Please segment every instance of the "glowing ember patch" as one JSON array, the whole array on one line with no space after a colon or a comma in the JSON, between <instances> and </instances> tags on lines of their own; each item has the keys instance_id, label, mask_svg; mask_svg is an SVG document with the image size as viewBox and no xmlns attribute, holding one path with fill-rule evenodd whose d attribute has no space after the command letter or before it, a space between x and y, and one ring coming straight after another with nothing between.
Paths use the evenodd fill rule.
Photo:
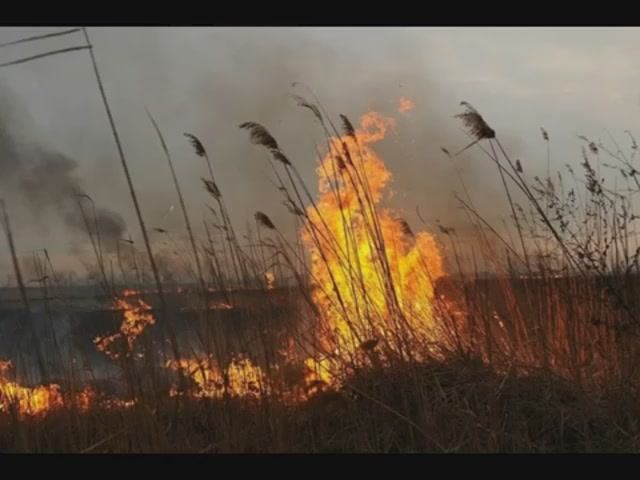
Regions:
<instances>
[{"instance_id":1,"label":"glowing ember patch","mask_svg":"<svg viewBox=\"0 0 640 480\"><path fill-rule=\"evenodd\" d=\"M78 393L75 399L75 403L78 409L84 412L88 411L95 402L97 395L95 391L90 387L85 387L82 391Z\"/></svg>"},{"instance_id":2,"label":"glowing ember patch","mask_svg":"<svg viewBox=\"0 0 640 480\"><path fill-rule=\"evenodd\" d=\"M405 114L409 112L415 108L415 103L410 99L406 97L401 97L399 103L398 112L402 114Z\"/></svg>"}]
</instances>

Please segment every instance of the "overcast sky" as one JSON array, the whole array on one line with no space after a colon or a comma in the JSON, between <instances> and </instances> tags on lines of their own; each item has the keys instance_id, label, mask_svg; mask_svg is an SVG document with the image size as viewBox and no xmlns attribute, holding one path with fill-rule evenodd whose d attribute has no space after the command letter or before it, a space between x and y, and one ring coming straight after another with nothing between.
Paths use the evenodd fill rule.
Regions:
<instances>
[{"instance_id":1,"label":"overcast sky","mask_svg":"<svg viewBox=\"0 0 640 480\"><path fill-rule=\"evenodd\" d=\"M248 143L247 134L236 126L248 120L263 122L314 187L314 144L322 137L311 116L291 99L293 81L309 84L332 114L344 113L356 122L359 115L371 109L398 118L397 132L379 146L393 175L394 204L413 221L416 204L428 219L456 217L453 193L459 186L439 147L458 149L468 141L453 115L460 112L461 99L474 104L531 174L541 173L546 165L546 147L540 135L540 126L550 132L554 164L577 163L581 145L576 135L605 139L608 131L625 143L625 128L635 132L640 108L640 30L633 28L91 28L89 32L148 224L180 232L182 225L178 210L166 215L170 205L177 205L168 167L144 109L147 105L166 134L195 224L201 222L207 198L198 178L206 174L202 159L194 156L182 133L197 133L210 152L219 181L237 227L242 229L257 209L267 212L279 226L292 223L269 180L264 152ZM140 235L86 50L0 69L0 118L22 142L57 151L75 160L82 186L101 205L122 214L134 239ZM85 241L61 226L54 213L34 216L18 195L3 191L13 214L20 252L47 246L64 263ZM458 160L475 195L487 212L504 202L487 160L472 154ZM81 33L64 38L0 49L0 63L53 48L81 43ZM55 29L0 28L0 43ZM415 100L415 110L403 115L396 111L401 95ZM5 241L0 242L0 269L8 266Z\"/></svg>"}]
</instances>

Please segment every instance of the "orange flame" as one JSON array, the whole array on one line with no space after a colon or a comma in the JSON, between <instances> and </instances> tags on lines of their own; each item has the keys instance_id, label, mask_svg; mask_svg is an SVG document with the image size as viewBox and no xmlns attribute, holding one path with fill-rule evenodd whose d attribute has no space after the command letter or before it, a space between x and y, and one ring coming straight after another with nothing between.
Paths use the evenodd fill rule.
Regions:
<instances>
[{"instance_id":1,"label":"orange flame","mask_svg":"<svg viewBox=\"0 0 640 480\"><path fill-rule=\"evenodd\" d=\"M276 281L274 272L268 271L265 274L265 276L266 286L267 290L271 290L275 288L275 281Z\"/></svg>"},{"instance_id":2,"label":"orange flame","mask_svg":"<svg viewBox=\"0 0 640 480\"><path fill-rule=\"evenodd\" d=\"M119 357L119 353L114 352L110 349L111 345L119 339L126 339L128 350L130 353L133 349L135 339L143 332L146 327L155 324L155 319L151 313L151 307L141 299L132 300L127 298L140 294L136 290L126 289L121 293L121 298L115 298L112 303L112 310L123 311L124 318L118 333L105 337L95 337L94 343L98 349L114 359Z\"/></svg>"},{"instance_id":3,"label":"orange flame","mask_svg":"<svg viewBox=\"0 0 640 480\"><path fill-rule=\"evenodd\" d=\"M331 151L322 159L318 168L320 197L315 208L308 207L308 213L314 227L303 230L302 237L311 258L311 277L315 287L312 297L319 311L324 328L322 336L326 348L344 358L351 358L381 343L395 351L403 347L401 337L428 339L435 334L432 307L434 281L443 274L440 251L433 237L427 232L413 233L406 222L382 204L392 175L370 145L383 139L388 129L395 127L395 121L371 111L360 118L360 127L353 134L330 140ZM325 363L323 370L330 371Z\"/></svg>"},{"instance_id":4,"label":"orange flame","mask_svg":"<svg viewBox=\"0 0 640 480\"><path fill-rule=\"evenodd\" d=\"M32 388L22 386L17 383L10 381L7 377L8 373L12 366L11 361L0 361L0 412L9 412L15 409L19 415L34 416L40 416L51 410L62 406L63 401L59 385L40 386Z\"/></svg>"},{"instance_id":5,"label":"orange flame","mask_svg":"<svg viewBox=\"0 0 640 480\"><path fill-rule=\"evenodd\" d=\"M305 385L307 389L307 395L311 395L322 390L325 386L338 386L338 383L331 373L330 370L331 367L328 359L323 359L319 360L311 358L307 358L304 363L306 368L305 379Z\"/></svg>"},{"instance_id":6,"label":"orange flame","mask_svg":"<svg viewBox=\"0 0 640 480\"><path fill-rule=\"evenodd\" d=\"M97 398L97 394L95 390L90 387L86 387L76 395L75 402L76 406L80 411L85 412L89 410L94 404Z\"/></svg>"},{"instance_id":7,"label":"orange flame","mask_svg":"<svg viewBox=\"0 0 640 480\"><path fill-rule=\"evenodd\" d=\"M225 375L207 359L181 359L166 361L166 367L176 371L180 371L191 379L196 388L186 393L194 397L203 398L221 398L225 391ZM262 393L268 393L266 378L261 368L253 364L248 358L240 356L233 359L226 369L227 385L227 393L233 397L257 397ZM180 394L174 386L169 394L173 396Z\"/></svg>"},{"instance_id":8,"label":"orange flame","mask_svg":"<svg viewBox=\"0 0 640 480\"><path fill-rule=\"evenodd\" d=\"M64 396L58 384L41 385L33 387L26 387L8 378L9 372L12 368L12 363L8 361L0 361L0 413L14 412L21 417L42 418L66 406L73 406L81 412L86 412L96 405L109 409L116 409L129 408L135 404L135 400L127 400L103 398L92 388L88 386L79 392Z\"/></svg>"}]
</instances>

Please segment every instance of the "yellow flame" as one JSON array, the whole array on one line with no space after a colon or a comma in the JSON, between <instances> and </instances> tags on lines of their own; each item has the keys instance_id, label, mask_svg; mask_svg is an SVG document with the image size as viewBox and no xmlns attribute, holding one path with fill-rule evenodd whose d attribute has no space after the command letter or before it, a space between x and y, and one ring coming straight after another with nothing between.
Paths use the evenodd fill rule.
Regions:
<instances>
[{"instance_id":1,"label":"yellow flame","mask_svg":"<svg viewBox=\"0 0 640 480\"><path fill-rule=\"evenodd\" d=\"M223 373L208 359L194 359L169 360L166 363L166 367L176 371L180 371L191 379L196 388L186 393L194 397L215 398L221 398L225 391L225 382ZM240 356L233 359L226 369L227 381L227 393L233 397L257 397L262 393L268 393L266 377L261 368L251 362L248 358ZM178 389L174 386L169 393L173 396L179 394Z\"/></svg>"},{"instance_id":2,"label":"yellow flame","mask_svg":"<svg viewBox=\"0 0 640 480\"><path fill-rule=\"evenodd\" d=\"M135 404L135 400L126 400L103 398L92 388L87 386L77 393L64 396L61 392L61 387L57 384L41 385L33 387L24 386L7 378L12 367L12 362L0 360L0 413L6 413L15 412L21 417L42 418L49 414L69 405L76 408L81 412L86 412L93 407L98 406L109 409L129 408Z\"/></svg>"},{"instance_id":3,"label":"yellow flame","mask_svg":"<svg viewBox=\"0 0 640 480\"><path fill-rule=\"evenodd\" d=\"M113 358L118 358L119 354L110 349L112 344L121 338L126 340L129 353L133 350L134 342L137 337L143 332L146 327L155 324L155 319L151 312L151 307L140 298L134 299L127 298L140 294L136 290L128 289L124 289L120 298L116 297L112 302L112 309L123 312L123 320L118 332L109 336L103 337L95 337L94 343L98 349Z\"/></svg>"},{"instance_id":4,"label":"yellow flame","mask_svg":"<svg viewBox=\"0 0 640 480\"><path fill-rule=\"evenodd\" d=\"M39 386L32 388L22 386L15 382L10 381L7 377L8 373L12 366L11 361L0 361L0 412L8 412L15 408L19 415L35 416L39 416L51 410L62 406L63 401L59 385Z\"/></svg>"},{"instance_id":5,"label":"yellow flame","mask_svg":"<svg viewBox=\"0 0 640 480\"><path fill-rule=\"evenodd\" d=\"M331 367L328 359L321 359L307 358L304 363L306 368L305 379L305 385L307 389L307 394L310 395L322 390L325 387L331 385L335 387L338 383L331 373L330 370Z\"/></svg>"},{"instance_id":6,"label":"yellow flame","mask_svg":"<svg viewBox=\"0 0 640 480\"><path fill-rule=\"evenodd\" d=\"M383 339L385 345L397 351L407 337L428 338L433 332L433 282L443 274L440 251L433 237L427 232L412 233L406 223L391 210L382 206L391 174L371 145L383 139L388 129L395 127L395 121L373 111L362 116L354 136L346 135L331 140L331 149L321 161L318 169L320 197L315 206L307 209L314 227L303 230L302 237L311 259L311 279L315 287L312 296L324 323L323 338L326 348L342 357L352 357L362 350L362 345L376 346L378 339Z\"/></svg>"},{"instance_id":7,"label":"yellow flame","mask_svg":"<svg viewBox=\"0 0 640 480\"><path fill-rule=\"evenodd\" d=\"M37 416L44 414L63 405L59 385L40 386L32 388L22 386L16 383L5 381L0 382L0 412L10 412L13 405L17 410L20 415Z\"/></svg>"},{"instance_id":8,"label":"yellow flame","mask_svg":"<svg viewBox=\"0 0 640 480\"><path fill-rule=\"evenodd\" d=\"M265 276L266 286L267 290L271 290L275 288L275 274L270 271L266 271Z\"/></svg>"}]
</instances>

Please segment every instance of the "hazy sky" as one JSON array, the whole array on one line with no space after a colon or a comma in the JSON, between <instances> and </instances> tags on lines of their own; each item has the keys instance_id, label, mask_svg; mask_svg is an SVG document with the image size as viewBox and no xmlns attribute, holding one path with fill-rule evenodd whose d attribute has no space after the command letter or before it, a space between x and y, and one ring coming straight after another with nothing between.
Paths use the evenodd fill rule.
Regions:
<instances>
[{"instance_id":1,"label":"hazy sky","mask_svg":"<svg viewBox=\"0 0 640 480\"><path fill-rule=\"evenodd\" d=\"M379 146L393 175L394 203L415 223L415 205L430 219L457 216L452 192L460 188L440 146L456 150L468 142L455 116L463 99L474 105L532 174L541 173L546 163L546 147L539 132L542 126L550 133L554 164L577 163L581 145L577 135L606 139L607 130L622 142L628 141L624 129L635 131L640 110L640 30L632 28L93 28L89 31L148 224L179 232L183 226L178 211L165 214L177 202L166 162L144 110L146 105L155 115L167 139L195 223L201 223L207 199L198 179L207 173L202 160L193 154L182 132L197 133L210 152L221 188L239 229L260 209L271 215L275 223L289 227L291 220L269 180L264 151L248 143L247 133L236 128L239 123L251 120L263 123L314 187L314 143L322 137L312 117L291 99L293 81L309 84L332 114L345 113L356 123L358 116L372 108L398 119L397 132ZM86 50L0 69L0 119L23 144L35 144L64 154L78 163L75 173L98 204L122 214L134 239L140 235ZM64 263L85 240L64 228L54 213L34 215L17 195L3 191L13 214L19 251L47 247ZM468 155L458 161L481 206L489 212L504 201L489 163L481 156ZM53 48L80 43L81 33L69 37L0 49L0 63ZM0 28L0 43L55 29ZM396 111L401 95L415 100L416 108L404 116ZM5 242L0 240L0 271L6 271L8 252Z\"/></svg>"}]
</instances>

